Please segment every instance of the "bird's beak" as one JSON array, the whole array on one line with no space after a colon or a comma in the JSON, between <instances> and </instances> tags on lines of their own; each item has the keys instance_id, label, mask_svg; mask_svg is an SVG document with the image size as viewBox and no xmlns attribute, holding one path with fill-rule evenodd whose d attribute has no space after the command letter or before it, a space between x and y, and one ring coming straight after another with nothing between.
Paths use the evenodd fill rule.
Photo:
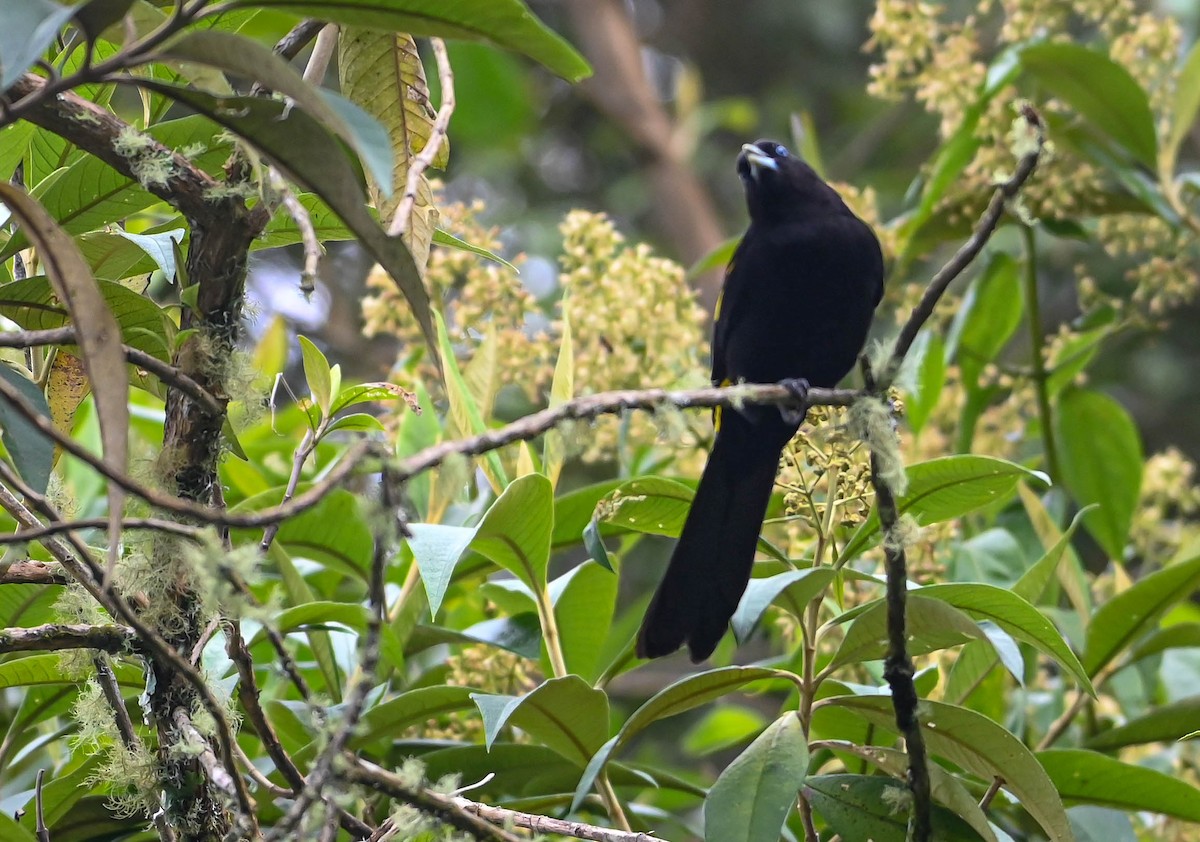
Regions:
<instances>
[{"instance_id":1,"label":"bird's beak","mask_svg":"<svg viewBox=\"0 0 1200 842\"><path fill-rule=\"evenodd\" d=\"M748 143L743 145L741 150L747 161L750 165L752 173L756 175L759 169L762 168L778 171L778 163L757 146Z\"/></svg>"}]
</instances>

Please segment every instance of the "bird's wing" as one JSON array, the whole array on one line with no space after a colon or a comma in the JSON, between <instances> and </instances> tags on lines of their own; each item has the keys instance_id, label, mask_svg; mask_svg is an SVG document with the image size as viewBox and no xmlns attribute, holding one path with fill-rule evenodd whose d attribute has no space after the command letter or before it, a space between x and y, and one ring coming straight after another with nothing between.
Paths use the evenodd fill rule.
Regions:
<instances>
[{"instance_id":1,"label":"bird's wing","mask_svg":"<svg viewBox=\"0 0 1200 842\"><path fill-rule=\"evenodd\" d=\"M726 342L732 317L737 311L737 302L742 290L746 285L743 279L744 273L738 271L740 259L745 252L749 231L740 242L726 267L721 294L718 299L714 314L712 353L712 371L711 382L715 385L724 385L727 380L727 372L725 356Z\"/></svg>"}]
</instances>

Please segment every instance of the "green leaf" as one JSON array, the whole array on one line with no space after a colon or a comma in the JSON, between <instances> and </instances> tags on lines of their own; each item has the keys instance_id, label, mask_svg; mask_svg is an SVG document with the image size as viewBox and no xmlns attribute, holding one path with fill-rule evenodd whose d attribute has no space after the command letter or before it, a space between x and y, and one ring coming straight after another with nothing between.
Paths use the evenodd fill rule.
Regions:
<instances>
[{"instance_id":1,"label":"green leaf","mask_svg":"<svg viewBox=\"0 0 1200 842\"><path fill-rule=\"evenodd\" d=\"M461 435L479 435L486 431L486 424L478 405L469 388L458 365L443 316L434 309L433 314L438 346L442 359L446 389L450 404L451 418ZM483 455L483 468L497 495L508 485L507 475L497 452L492 450Z\"/></svg>"},{"instance_id":2,"label":"green leaf","mask_svg":"<svg viewBox=\"0 0 1200 842\"><path fill-rule=\"evenodd\" d=\"M1200 110L1200 42L1195 42L1192 47L1175 82L1175 97L1173 105L1169 112L1171 123L1162 152L1164 165L1162 169L1164 177L1171 178L1174 174L1174 166L1181 144L1194 123Z\"/></svg>"},{"instance_id":3,"label":"green leaf","mask_svg":"<svg viewBox=\"0 0 1200 842\"><path fill-rule=\"evenodd\" d=\"M549 588L553 600L562 650L568 670L588 681L595 681L601 673L600 656L611 629L617 594L618 577L595 562L588 561L582 564L550 583Z\"/></svg>"},{"instance_id":4,"label":"green leaf","mask_svg":"<svg viewBox=\"0 0 1200 842\"><path fill-rule=\"evenodd\" d=\"M541 23L520 0L461 0L452 4L441 0L310 0L236 0L229 5L233 8L278 9L303 17L311 17L336 23L409 33L416 36L483 41L527 55L569 81L576 82L591 74L590 66L568 43Z\"/></svg>"},{"instance_id":5,"label":"green leaf","mask_svg":"<svg viewBox=\"0 0 1200 842\"><path fill-rule=\"evenodd\" d=\"M490 748L501 728L510 723L582 768L588 762L608 737L609 706L606 693L592 687L575 674L546 681L530 693L522 697L500 696L475 693L470 697L476 702L484 719L486 744Z\"/></svg>"},{"instance_id":6,"label":"green leaf","mask_svg":"<svg viewBox=\"0 0 1200 842\"><path fill-rule=\"evenodd\" d=\"M53 42L59 31L71 18L79 4L61 5L50 0L22 0L18 3L6 4L5 9L4 25L0 28L0 92L12 86L40 57Z\"/></svg>"},{"instance_id":7,"label":"green leaf","mask_svg":"<svg viewBox=\"0 0 1200 842\"><path fill-rule=\"evenodd\" d=\"M1143 164L1154 170L1157 148L1154 117L1146 94L1125 68L1115 62L1102 52L1067 41L1030 45L1021 51L1020 63L1049 92L1063 100L1094 126L1122 146Z\"/></svg>"},{"instance_id":8,"label":"green leaf","mask_svg":"<svg viewBox=\"0 0 1200 842\"><path fill-rule=\"evenodd\" d=\"M993 362L1020 324L1024 305L1023 288L1019 278L1020 265L1013 257L998 251L992 255L982 273L969 288L957 312L948 343L961 369L964 384L971 388L976 388L979 377L987 364Z\"/></svg>"},{"instance_id":9,"label":"green leaf","mask_svg":"<svg viewBox=\"0 0 1200 842\"><path fill-rule=\"evenodd\" d=\"M301 346L304 370L312 399L324 416L328 416L332 401L331 369L327 360L322 352L309 340L302 335L297 338Z\"/></svg>"},{"instance_id":10,"label":"green leaf","mask_svg":"<svg viewBox=\"0 0 1200 842\"><path fill-rule=\"evenodd\" d=\"M467 710L472 707L471 692L469 688L449 685L418 688L404 692L394 698L365 710L360 725L351 741L352 747L358 748L381 740L398 736L411 727L447 714Z\"/></svg>"},{"instance_id":11,"label":"green leaf","mask_svg":"<svg viewBox=\"0 0 1200 842\"><path fill-rule=\"evenodd\" d=\"M617 749L654 722L680 714L739 689L752 682L779 678L793 680L794 676L782 671L763 667L744 667L735 666L709 670L682 678L655 694L627 719L617 735L608 740L591 758L577 786L572 803L571 813L577 810L591 789L592 785Z\"/></svg>"},{"instance_id":12,"label":"green leaf","mask_svg":"<svg viewBox=\"0 0 1200 842\"><path fill-rule=\"evenodd\" d=\"M677 481L657 476L648 476L629 480L610 493L602 503L603 522L636 532L674 537L679 535L695 494L694 489Z\"/></svg>"},{"instance_id":13,"label":"green leaf","mask_svg":"<svg viewBox=\"0 0 1200 842\"><path fill-rule=\"evenodd\" d=\"M946 374L945 347L940 334L931 330L924 330L919 333L905 362L911 360L912 386L906 390L905 403L905 417L914 433L919 434L937 403L942 397Z\"/></svg>"},{"instance_id":14,"label":"green leaf","mask_svg":"<svg viewBox=\"0 0 1200 842\"><path fill-rule=\"evenodd\" d=\"M1052 842L1069 842L1072 838L1070 825L1055 787L1033 753L1016 737L987 717L965 708L925 699L918 709L926 742L931 752L987 780L999 778L1005 781L1004 787L1019 799L1023 807L1040 825ZM817 701L816 708L833 706L851 710L878 727L895 729L894 716L889 696L840 696Z\"/></svg>"},{"instance_id":15,"label":"green leaf","mask_svg":"<svg viewBox=\"0 0 1200 842\"><path fill-rule=\"evenodd\" d=\"M368 609L361 604L326 601L313 601L286 609L271 618L271 623L280 632L285 634L298 629L312 627L321 627L329 623L337 623L356 629L364 629L370 617ZM265 639L267 633L261 629L251 641L251 645Z\"/></svg>"},{"instance_id":16,"label":"green leaf","mask_svg":"<svg viewBox=\"0 0 1200 842\"><path fill-rule=\"evenodd\" d=\"M1121 559L1139 497L1142 477L1143 449L1136 426L1126 410L1116 401L1103 393L1084 389L1069 389L1060 397L1055 418L1055 431L1064 483L1080 505L1098 504L1099 508L1087 516L1084 524L1112 559Z\"/></svg>"},{"instance_id":17,"label":"green leaf","mask_svg":"<svg viewBox=\"0 0 1200 842\"><path fill-rule=\"evenodd\" d=\"M173 282L176 272L176 264L173 244L182 243L187 229L179 228L153 234L134 234L118 228L114 231L115 235L127 240L135 245L151 258L162 272L168 282Z\"/></svg>"},{"instance_id":18,"label":"green leaf","mask_svg":"<svg viewBox=\"0 0 1200 842\"><path fill-rule=\"evenodd\" d=\"M1194 622L1187 622L1161 628L1151 633L1136 646L1129 656L1129 663L1134 663L1145 658L1153 656L1173 648L1200 648L1200 623Z\"/></svg>"},{"instance_id":19,"label":"green leaf","mask_svg":"<svg viewBox=\"0 0 1200 842\"><path fill-rule=\"evenodd\" d=\"M815 812L828 823L831 829L846 840L871 840L875 842L905 842L907 835L910 794L904 784L889 777L841 774L811 776L806 782L804 791ZM933 839L943 842L978 842L980 835L966 821L948 810L935 806L932 812Z\"/></svg>"},{"instance_id":20,"label":"green leaf","mask_svg":"<svg viewBox=\"0 0 1200 842\"><path fill-rule=\"evenodd\" d=\"M409 524L411 536L408 541L427 593L431 616L436 616L451 580L458 560L474 538L477 530L472 528L434 524Z\"/></svg>"},{"instance_id":21,"label":"green leaf","mask_svg":"<svg viewBox=\"0 0 1200 842\"><path fill-rule=\"evenodd\" d=\"M965 821L987 842L996 842L996 837L984 813L976 803L976 799L956 777L937 764L928 764L933 798ZM908 755L903 751L876 745L862 746L840 741L822 741L820 748L827 748L839 753L848 753L868 761L900 781L906 781L908 770Z\"/></svg>"},{"instance_id":22,"label":"green leaf","mask_svg":"<svg viewBox=\"0 0 1200 842\"><path fill-rule=\"evenodd\" d=\"M513 273L519 274L518 267L486 248L468 242L438 227L433 233L432 242L436 245L468 252L500 264Z\"/></svg>"},{"instance_id":23,"label":"green leaf","mask_svg":"<svg viewBox=\"0 0 1200 842\"><path fill-rule=\"evenodd\" d=\"M291 555L312 560L340 573L365 581L370 566L374 545L372 534L366 523L359 500L346 489L334 489L315 506L296 516L283 521L276 535L275 543L284 545ZM277 487L244 500L231 509L238 512L255 511L278 504L283 496L282 488ZM310 486L303 482L296 490L299 494Z\"/></svg>"},{"instance_id":24,"label":"green leaf","mask_svg":"<svg viewBox=\"0 0 1200 842\"><path fill-rule=\"evenodd\" d=\"M805 780L808 762L807 739L797 713L789 711L774 722L720 774L704 803L705 839L714 842L775 842Z\"/></svg>"},{"instance_id":25,"label":"green leaf","mask_svg":"<svg viewBox=\"0 0 1200 842\"><path fill-rule=\"evenodd\" d=\"M555 521L552 544L555 549L580 544L582 531L591 523L596 506L599 502L627 481L622 479L611 479L563 493L555 499Z\"/></svg>"},{"instance_id":26,"label":"green leaf","mask_svg":"<svg viewBox=\"0 0 1200 842\"><path fill-rule=\"evenodd\" d=\"M43 434L7 401L0 399L0 436L15 468L24 481L40 493L45 493L48 487L54 460L55 443ZM0 378L19 392L37 413L48 420L52 417L44 394L29 378L0 361Z\"/></svg>"},{"instance_id":27,"label":"green leaf","mask_svg":"<svg viewBox=\"0 0 1200 842\"><path fill-rule=\"evenodd\" d=\"M148 298L114 282L94 281L108 310L116 320L124 343L150 354L164 361L169 361L175 337L175 326L165 311ZM40 330L62 327L72 323L71 316L45 276L36 276L0 285L0 314L27 330ZM120 366L124 370L123 351Z\"/></svg>"},{"instance_id":28,"label":"green leaf","mask_svg":"<svg viewBox=\"0 0 1200 842\"><path fill-rule=\"evenodd\" d=\"M217 30L191 29L159 50L157 58L206 65L263 83L270 90L287 96L355 150L367 170L383 185L391 185L392 153L386 131L374 119L347 100L306 82L301 75L270 49L247 37Z\"/></svg>"},{"instance_id":29,"label":"green leaf","mask_svg":"<svg viewBox=\"0 0 1200 842\"><path fill-rule=\"evenodd\" d=\"M1055 749L1038 752L1037 757L1064 800L1068 802L1093 804L1130 812L1148 811L1170 816L1189 822L1200 822L1200 791L1180 778L1138 765L1129 764L1095 752L1076 749Z\"/></svg>"},{"instance_id":30,"label":"green leaf","mask_svg":"<svg viewBox=\"0 0 1200 842\"><path fill-rule=\"evenodd\" d=\"M742 235L738 235L722 242L696 261L688 270L686 277L689 281L712 270L723 268L729 264L742 239Z\"/></svg>"},{"instance_id":31,"label":"green leaf","mask_svg":"<svg viewBox=\"0 0 1200 842\"><path fill-rule=\"evenodd\" d=\"M768 722L759 711L741 705L729 704L715 706L703 715L701 719L689 728L681 744L683 751L691 757L701 757L742 745L763 731Z\"/></svg>"},{"instance_id":32,"label":"green leaf","mask_svg":"<svg viewBox=\"0 0 1200 842\"><path fill-rule=\"evenodd\" d=\"M909 595L906 616L909 651L913 656L965 644L975 640L987 640L986 635L966 614L950 605L915 595ZM886 600L880 599L869 603L856 613L829 665L831 667L882 659L888 652L887 619ZM838 623L853 615L849 613L836 619Z\"/></svg>"},{"instance_id":33,"label":"green leaf","mask_svg":"<svg viewBox=\"0 0 1200 842\"><path fill-rule=\"evenodd\" d=\"M786 608L798 618L804 607L827 587L836 574L830 566L812 569L787 571L773 576L751 579L732 618L733 632L739 641L745 641L767 607L786 596Z\"/></svg>"},{"instance_id":34,"label":"green leaf","mask_svg":"<svg viewBox=\"0 0 1200 842\"><path fill-rule=\"evenodd\" d=\"M1088 625L1083 664L1092 677L1113 659L1151 629L1161 616L1173 605L1187 600L1200 583L1200 555L1188 560L1176 563L1143 578L1126 590L1114 596L1098 608Z\"/></svg>"},{"instance_id":35,"label":"green leaf","mask_svg":"<svg viewBox=\"0 0 1200 842\"><path fill-rule=\"evenodd\" d=\"M284 596L284 604L292 606L301 605L315 601L315 596L308 584L300 573L287 550L278 539L270 544L267 555L276 568L283 584ZM309 644L325 682L326 692L338 703L341 699L341 683L335 654L329 634L325 631L309 630L306 635ZM284 526L288 525L291 521L285 521Z\"/></svg>"},{"instance_id":36,"label":"green leaf","mask_svg":"<svg viewBox=\"0 0 1200 842\"><path fill-rule=\"evenodd\" d=\"M1020 480L1035 481L1042 484L1047 482L1044 475L1015 463L991 457L971 454L960 454L909 465L906 470L908 478L908 492L897 501L899 513L913 515L922 526L954 519L977 509L1000 501L1012 493ZM874 510L842 550L841 558L851 559L866 548L879 532L878 514Z\"/></svg>"},{"instance_id":37,"label":"green leaf","mask_svg":"<svg viewBox=\"0 0 1200 842\"><path fill-rule=\"evenodd\" d=\"M1052 624L1032 605L1016 593L1006 589L982 583L949 583L925 586L911 595L944 601L975 618L991 621L1016 638L1032 646L1053 659L1073 675L1083 689L1094 697L1095 692L1089 679L1089 674Z\"/></svg>"},{"instance_id":38,"label":"green leaf","mask_svg":"<svg viewBox=\"0 0 1200 842\"><path fill-rule=\"evenodd\" d=\"M528 474L513 481L487 511L479 525L471 548L516 576L533 591L540 592L545 588L553 520L553 492L548 479L540 474Z\"/></svg>"},{"instance_id":39,"label":"green leaf","mask_svg":"<svg viewBox=\"0 0 1200 842\"><path fill-rule=\"evenodd\" d=\"M1096 734L1085 741L1087 748L1099 751L1111 751L1128 746L1159 742L1172 742L1185 738L1200 720L1200 696L1193 696L1168 705L1154 708L1142 716L1132 719L1125 724Z\"/></svg>"},{"instance_id":40,"label":"green leaf","mask_svg":"<svg viewBox=\"0 0 1200 842\"><path fill-rule=\"evenodd\" d=\"M316 194L334 210L355 234L365 248L395 281L411 307L431 352L436 356L437 340L433 325L428 294L410 253L400 238L387 236L367 208L360 177L338 140L305 110L280 101L256 97L216 97L200 91L150 80L140 80L139 85L171 98L200 113L251 143L305 189Z\"/></svg>"},{"instance_id":41,"label":"green leaf","mask_svg":"<svg viewBox=\"0 0 1200 842\"><path fill-rule=\"evenodd\" d=\"M559 350L554 371L548 404L548 408L552 408L568 401L574 396L575 368L573 342L569 318L564 305ZM550 429L545 436L543 450L543 465L553 487L557 486L560 473L566 458L566 444L562 432L557 429Z\"/></svg>"}]
</instances>

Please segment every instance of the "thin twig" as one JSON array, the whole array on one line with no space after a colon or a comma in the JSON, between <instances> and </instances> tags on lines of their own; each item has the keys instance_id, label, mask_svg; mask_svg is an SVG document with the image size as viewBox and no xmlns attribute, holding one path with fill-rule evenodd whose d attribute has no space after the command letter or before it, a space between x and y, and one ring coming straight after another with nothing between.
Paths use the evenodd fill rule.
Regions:
<instances>
[{"instance_id":1,"label":"thin twig","mask_svg":"<svg viewBox=\"0 0 1200 842\"><path fill-rule=\"evenodd\" d=\"M343 776L351 782L364 785L415 808L442 821L482 842L522 842L519 837L461 808L454 797L436 793L420 787L414 788L395 774L374 764L350 754L345 754L343 759L347 766Z\"/></svg>"},{"instance_id":2,"label":"thin twig","mask_svg":"<svg viewBox=\"0 0 1200 842\"><path fill-rule=\"evenodd\" d=\"M339 34L339 28L337 24L330 23L324 25L317 35L315 44L303 74L304 81L319 88L324 78L333 55L338 46Z\"/></svg>"},{"instance_id":3,"label":"thin twig","mask_svg":"<svg viewBox=\"0 0 1200 842\"><path fill-rule=\"evenodd\" d=\"M79 529L100 529L109 527L109 518L88 518L49 524L35 529L23 530L7 535L0 535L0 545L5 545L25 543ZM204 529L173 521L149 518L128 518L121 521L122 530L145 530L156 531L199 542L204 538Z\"/></svg>"},{"instance_id":4,"label":"thin twig","mask_svg":"<svg viewBox=\"0 0 1200 842\"><path fill-rule=\"evenodd\" d=\"M35 820L36 834L38 842L51 842L49 831L45 821L43 801L43 791L44 769L39 769L36 776L35 787Z\"/></svg>"},{"instance_id":5,"label":"thin twig","mask_svg":"<svg viewBox=\"0 0 1200 842\"><path fill-rule=\"evenodd\" d=\"M639 832L630 832L605 828L579 822L567 821L479 803L460 797L453 797L453 803L465 812L476 815L495 825L520 827L539 833L548 833L596 842L663 842L662 838Z\"/></svg>"},{"instance_id":6,"label":"thin twig","mask_svg":"<svg viewBox=\"0 0 1200 842\"><path fill-rule=\"evenodd\" d=\"M389 227L389 236L402 236L408 229L423 174L433 163L444 140L455 108L454 77L444 42L439 38L433 37L430 41L437 62L441 92L441 101L428 140L419 154L410 159L403 196Z\"/></svg>"},{"instance_id":7,"label":"thin twig","mask_svg":"<svg viewBox=\"0 0 1200 842\"><path fill-rule=\"evenodd\" d=\"M336 767L360 718L374 679L380 656L380 645L386 602L384 583L387 562L394 549L397 506L396 491L397 485L391 471L385 469L381 482L381 501L385 515L376 518L377 527L369 586L369 601L370 613L359 662L359 668L340 708L341 722L316 761L302 789L285 815L266 836L267 842L280 842L292 838L301 820L314 802L323 798L326 785L336 774Z\"/></svg>"},{"instance_id":8,"label":"thin twig","mask_svg":"<svg viewBox=\"0 0 1200 842\"><path fill-rule=\"evenodd\" d=\"M214 414L224 412L228 399L221 399L214 396L192 378L183 373L173 366L141 350L123 344L123 350L127 361L153 374L166 384L174 387L185 393L207 411ZM58 345L70 345L76 343L76 329L70 325L54 329L0 332L0 347L29 349L35 347Z\"/></svg>"},{"instance_id":9,"label":"thin twig","mask_svg":"<svg viewBox=\"0 0 1200 842\"><path fill-rule=\"evenodd\" d=\"M299 288L303 293L308 294L314 291L319 271L319 263L325 251L317 235L309 213L276 167L271 166L268 170L272 188L278 195L287 213L295 223L300 234L304 259Z\"/></svg>"},{"instance_id":10,"label":"thin twig","mask_svg":"<svg viewBox=\"0 0 1200 842\"><path fill-rule=\"evenodd\" d=\"M907 561L903 541L896 538L896 531L900 518L894 491L882 473L880 452L873 445L871 456L871 481L876 493L876 506L883 535L887 585L887 616L888 652L885 662L884 676L890 688L897 726L904 738L909 759L908 783L913 799L908 838L916 842L928 842L932 837L931 786L926 748L918 714L919 697L913 681L915 669L907 650L906 606L907 584ZM884 371L872 372L864 357L863 368L870 401L882 399L923 324L928 320L951 282L978 256L998 226L1008 201L1016 195L1037 166L1043 145L1043 122L1032 106L1024 105L1021 116L1035 133L1035 144L1021 158L1013 176L997 188L970 238L936 274L904 326Z\"/></svg>"},{"instance_id":11,"label":"thin twig","mask_svg":"<svg viewBox=\"0 0 1200 842\"><path fill-rule=\"evenodd\" d=\"M982 250L998 226L1006 208L1007 202L1016 196L1037 166L1043 145L1044 124L1039 114L1030 105L1024 104L1020 114L1038 134L1037 146L1020 158L1015 173L995 190L987 207L976 226L971 236L936 274L899 334L887 372L876 372L882 387L889 385L924 323L932 316L935 308L951 282L969 266Z\"/></svg>"}]
</instances>

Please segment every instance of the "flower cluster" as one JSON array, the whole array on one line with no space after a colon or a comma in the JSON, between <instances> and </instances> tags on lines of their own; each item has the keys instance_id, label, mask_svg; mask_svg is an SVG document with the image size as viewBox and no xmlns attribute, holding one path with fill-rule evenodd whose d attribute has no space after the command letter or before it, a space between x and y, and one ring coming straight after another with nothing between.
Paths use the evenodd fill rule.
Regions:
<instances>
[{"instance_id":1,"label":"flower cluster","mask_svg":"<svg viewBox=\"0 0 1200 842\"><path fill-rule=\"evenodd\" d=\"M543 319L537 302L514 269L463 250L434 245L425 273L425 281L434 302L445 314L449 336L464 364L488 337L495 343L496 387L512 384L521 387L532 400L549 381L553 366L552 345L545 329L536 327ZM388 275L377 265L368 276L367 285L371 293L362 303L366 336L389 334L398 337L408 349L422 346L420 330L406 301ZM470 204L454 203L439 206L440 226L461 239L496 253L502 248L499 228L485 226L478 220L484 206L478 201ZM514 262L519 266L524 258L518 257Z\"/></svg>"},{"instance_id":2,"label":"flower cluster","mask_svg":"<svg viewBox=\"0 0 1200 842\"><path fill-rule=\"evenodd\" d=\"M1165 451L1151 456L1144 465L1139 502L1136 508L1130 535L1131 541L1139 556L1155 565L1164 565L1181 549L1200 538L1200 486L1196 486L1196 464L1172 446Z\"/></svg>"},{"instance_id":3,"label":"flower cluster","mask_svg":"<svg viewBox=\"0 0 1200 842\"><path fill-rule=\"evenodd\" d=\"M564 244L560 282L562 293L560 312L570 328L575 366L575 392L585 394L617 389L698 386L706 381L702 360L708 355L703 335L704 312L687 284L681 265L654 255L646 244L629 246L606 215L577 210L568 214L561 226ZM640 413L628 419L603 418L591 427L583 459L593 460L610 457L622 435L632 445L651 444L657 437L656 419ZM555 326L563 331L563 320Z\"/></svg>"}]
</instances>

